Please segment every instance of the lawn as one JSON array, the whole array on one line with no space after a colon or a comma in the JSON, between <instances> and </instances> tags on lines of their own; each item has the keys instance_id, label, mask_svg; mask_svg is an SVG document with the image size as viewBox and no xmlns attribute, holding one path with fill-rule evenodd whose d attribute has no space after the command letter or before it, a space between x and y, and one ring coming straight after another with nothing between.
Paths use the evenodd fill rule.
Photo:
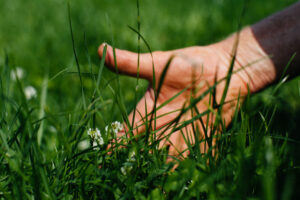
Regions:
<instances>
[{"instance_id":1,"label":"lawn","mask_svg":"<svg viewBox=\"0 0 300 200\"><path fill-rule=\"evenodd\" d=\"M87 1L45 0L0 0L0 93L0 199L183 199L299 199L300 193L297 188L300 184L300 139L298 128L300 121L300 79L296 78L282 84L278 84L248 98L228 128L224 129L220 137L218 157L198 151L196 145L190 147L192 152L188 158L179 162L166 163L167 150L157 148L143 139L125 141L126 148L116 148L108 155L106 148L113 134L108 134L93 147L89 134L98 134L94 130L99 129L101 133L113 131L112 122L118 121L123 122L129 112L135 107L136 99L140 99L148 86L147 81L118 75L106 69L98 58L97 49L101 43L106 42L116 47L137 52L140 43L141 52L148 52L148 48L129 27L137 28L140 21L140 32L153 51L174 49L197 45L207 45L221 40L237 30L239 20L245 26L256 22L271 14L292 4L295 0L236 1L232 0L191 0L187 1L171 0L148 0L138 1L114 0L91 0ZM70 31L70 22L72 26L72 35ZM246 11L242 17L243 7ZM136 93L137 83L139 89Z\"/></svg>"}]
</instances>

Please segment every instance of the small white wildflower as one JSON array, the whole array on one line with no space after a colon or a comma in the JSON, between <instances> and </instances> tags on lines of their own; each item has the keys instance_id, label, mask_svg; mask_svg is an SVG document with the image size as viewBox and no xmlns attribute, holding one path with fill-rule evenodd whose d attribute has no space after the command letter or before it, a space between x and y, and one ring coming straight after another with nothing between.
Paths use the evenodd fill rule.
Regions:
<instances>
[{"instance_id":1,"label":"small white wildflower","mask_svg":"<svg viewBox=\"0 0 300 200\"><path fill-rule=\"evenodd\" d=\"M104 143L104 141L102 137L99 137L99 139L98 137L96 141L101 145L105 144Z\"/></svg>"},{"instance_id":2,"label":"small white wildflower","mask_svg":"<svg viewBox=\"0 0 300 200\"><path fill-rule=\"evenodd\" d=\"M93 141L98 133L99 135L100 133L100 132L97 127L94 131L92 128L89 128L87 132L87 133L92 139Z\"/></svg>"},{"instance_id":3,"label":"small white wildflower","mask_svg":"<svg viewBox=\"0 0 300 200\"><path fill-rule=\"evenodd\" d=\"M123 129L123 126L120 122L116 121L114 122L112 122L109 126L108 124L105 128L105 131L107 134L112 133L115 135Z\"/></svg>"},{"instance_id":4,"label":"small white wildflower","mask_svg":"<svg viewBox=\"0 0 300 200\"><path fill-rule=\"evenodd\" d=\"M34 98L37 96L37 92L35 88L31 86L27 86L24 90L25 95L27 100L31 100L29 99Z\"/></svg>"},{"instance_id":5,"label":"small white wildflower","mask_svg":"<svg viewBox=\"0 0 300 200\"><path fill-rule=\"evenodd\" d=\"M125 166L122 166L120 169L123 175L126 175L126 171Z\"/></svg>"},{"instance_id":6,"label":"small white wildflower","mask_svg":"<svg viewBox=\"0 0 300 200\"><path fill-rule=\"evenodd\" d=\"M93 147L97 147L98 145L99 144L95 141L93 141L92 145Z\"/></svg>"},{"instance_id":7,"label":"small white wildflower","mask_svg":"<svg viewBox=\"0 0 300 200\"><path fill-rule=\"evenodd\" d=\"M80 142L79 141L78 148L80 150L84 150L90 147L90 142L88 140L84 140Z\"/></svg>"},{"instance_id":8,"label":"small white wildflower","mask_svg":"<svg viewBox=\"0 0 300 200\"><path fill-rule=\"evenodd\" d=\"M125 176L130 173L130 172L133 168L133 167L129 165L125 165L120 168L120 169L123 175Z\"/></svg>"},{"instance_id":9,"label":"small white wildflower","mask_svg":"<svg viewBox=\"0 0 300 200\"><path fill-rule=\"evenodd\" d=\"M112 122L111 127L113 132L116 134L122 130L123 128L122 124L120 122L116 121L114 122Z\"/></svg>"},{"instance_id":10,"label":"small white wildflower","mask_svg":"<svg viewBox=\"0 0 300 200\"><path fill-rule=\"evenodd\" d=\"M11 72L10 76L12 80L14 80L15 82L17 76L19 78L17 79L22 79L24 76L24 70L20 67L16 67L16 69L12 71Z\"/></svg>"},{"instance_id":11,"label":"small white wildflower","mask_svg":"<svg viewBox=\"0 0 300 200\"><path fill-rule=\"evenodd\" d=\"M87 132L88 134L92 139L92 140L101 145L105 144L104 143L104 141L102 137L99 129L97 128L94 130L90 128L89 129Z\"/></svg>"}]
</instances>

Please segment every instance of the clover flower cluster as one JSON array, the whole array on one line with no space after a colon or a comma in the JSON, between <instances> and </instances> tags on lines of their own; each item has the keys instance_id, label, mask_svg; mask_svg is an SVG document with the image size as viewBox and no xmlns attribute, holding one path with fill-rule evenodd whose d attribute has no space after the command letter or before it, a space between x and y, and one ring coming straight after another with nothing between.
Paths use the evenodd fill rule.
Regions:
<instances>
[{"instance_id":1,"label":"clover flower cluster","mask_svg":"<svg viewBox=\"0 0 300 200\"><path fill-rule=\"evenodd\" d=\"M16 67L15 71L11 71L11 72L10 76L13 81L15 81L18 77L18 79L22 79L24 76L24 70L20 67Z\"/></svg>"},{"instance_id":2,"label":"clover flower cluster","mask_svg":"<svg viewBox=\"0 0 300 200\"><path fill-rule=\"evenodd\" d=\"M98 128L94 129L89 128L87 132L88 134L94 142L96 142L101 145L105 144L104 143L104 141L101 134L99 129Z\"/></svg>"},{"instance_id":3,"label":"clover flower cluster","mask_svg":"<svg viewBox=\"0 0 300 200\"><path fill-rule=\"evenodd\" d=\"M120 169L122 173L124 176L128 175L133 168L132 165L123 165Z\"/></svg>"},{"instance_id":4,"label":"clover flower cluster","mask_svg":"<svg viewBox=\"0 0 300 200\"><path fill-rule=\"evenodd\" d=\"M111 132L115 135L123 129L123 126L120 122L116 121L114 122L112 122L109 126L108 124L105 128L106 133L110 133Z\"/></svg>"},{"instance_id":5,"label":"clover flower cluster","mask_svg":"<svg viewBox=\"0 0 300 200\"><path fill-rule=\"evenodd\" d=\"M129 155L125 162L120 169L121 173L125 176L129 174L130 174L133 169L134 164L136 161L136 156L134 151L132 151ZM88 136L89 135L93 142L93 146L96 146L97 144L102 145L104 144L104 140L99 129L98 128L94 128L96 129L89 128L87 132ZM107 135L113 134L115 135L122 130L123 130L123 127L121 123L117 121L115 121L105 127L105 131ZM81 142L80 141L79 148L83 150L87 148L88 148L89 145L87 141L85 140Z\"/></svg>"},{"instance_id":6,"label":"clover flower cluster","mask_svg":"<svg viewBox=\"0 0 300 200\"><path fill-rule=\"evenodd\" d=\"M32 86L28 86L24 89L24 93L27 100L29 100L33 98L37 97L37 93L36 89Z\"/></svg>"},{"instance_id":7,"label":"clover flower cluster","mask_svg":"<svg viewBox=\"0 0 300 200\"><path fill-rule=\"evenodd\" d=\"M98 128L92 129L93 128L89 128L87 132L87 133L90 137L94 143L93 142L93 146L97 146L97 144L102 145L104 144L104 140L100 131ZM115 121L105 127L105 133L108 137L112 132L115 135L123 129L123 127L121 123L117 121Z\"/></svg>"}]
</instances>

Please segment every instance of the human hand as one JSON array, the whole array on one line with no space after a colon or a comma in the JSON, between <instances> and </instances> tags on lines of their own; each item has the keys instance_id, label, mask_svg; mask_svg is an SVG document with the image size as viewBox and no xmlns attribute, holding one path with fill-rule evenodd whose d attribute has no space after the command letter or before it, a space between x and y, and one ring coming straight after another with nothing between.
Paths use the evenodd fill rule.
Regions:
<instances>
[{"instance_id":1,"label":"human hand","mask_svg":"<svg viewBox=\"0 0 300 200\"><path fill-rule=\"evenodd\" d=\"M194 99L204 93L207 89L215 84L215 82L225 78L228 72L230 64L230 56L228 52L222 51L214 45L203 47L191 47L177 50L161 52L153 52L153 62L150 54L140 54L140 63L139 76L151 82L153 81L153 63L154 68L157 86L165 66L170 61L169 68L163 82L156 104L156 108L177 94L185 89L185 91L168 103L157 110L156 129L159 129L169 123L177 117L183 107L188 106L192 94ZM237 107L237 97L247 94L247 86L245 80L237 73L233 73L231 79L225 101L231 103L226 103L222 108L222 119L227 126L230 122L234 112ZM159 147L169 145L169 155L176 156L182 154L185 158L188 154L187 147L184 137L189 137L192 143L194 143L192 123L185 127L170 134L171 129L165 132L160 138L169 134L171 137L166 137L160 141ZM155 104L155 92L153 88L149 87L144 96L137 105L135 115L133 112L128 116L130 123L134 120L134 135L145 132L145 119L146 115L150 119L150 113L153 109ZM138 55L132 52L116 49L115 51L118 71L122 74L133 76L137 76L138 66ZM209 118L204 115L202 119L205 125L208 121L208 127L202 127L198 119L193 122L201 131L200 139L204 139L204 129L209 129L216 118L211 114ZM200 101L195 105L200 113L213 109L211 104L210 95L208 94ZM106 65L112 70L115 70L113 50L111 46L107 46L107 51L105 61ZM216 103L220 103L225 85L225 80L217 85L215 95ZM180 122L189 120L196 115L190 110L181 115ZM105 43L99 47L98 53L101 59ZM203 153L205 150L205 144L203 141L200 146ZM237 65L235 68L242 67ZM207 131L209 137L210 131ZM160 135L159 131L156 135Z\"/></svg>"}]
</instances>

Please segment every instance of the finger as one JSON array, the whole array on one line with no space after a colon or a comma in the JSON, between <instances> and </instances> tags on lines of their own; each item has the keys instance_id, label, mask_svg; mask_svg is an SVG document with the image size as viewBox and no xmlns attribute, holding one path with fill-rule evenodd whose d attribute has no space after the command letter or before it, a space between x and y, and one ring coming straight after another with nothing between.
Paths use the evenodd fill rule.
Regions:
<instances>
[{"instance_id":1,"label":"finger","mask_svg":"<svg viewBox=\"0 0 300 200\"><path fill-rule=\"evenodd\" d=\"M187 158L190 153L190 152L187 148L182 151L180 151L177 149L172 145L170 145L170 146L167 159L166 160L167 163L175 161L182 160L186 158ZM175 169L177 166L176 164L176 166Z\"/></svg>"},{"instance_id":2,"label":"finger","mask_svg":"<svg viewBox=\"0 0 300 200\"><path fill-rule=\"evenodd\" d=\"M178 159L182 160L186 158L187 158L190 153L187 143L184 140L181 132L179 131L175 131L177 132L170 133L172 134L168 140L168 141L163 144L169 146L168 155L167 159L166 160L167 164L168 162L177 161Z\"/></svg>"},{"instance_id":3,"label":"finger","mask_svg":"<svg viewBox=\"0 0 300 200\"><path fill-rule=\"evenodd\" d=\"M150 124L150 120L152 119L151 128L151 130L163 129L170 122L177 117L180 112L180 111L175 108L167 107L163 107L158 109L154 111L154 105L155 97L154 92L152 88L148 88L148 89L143 97L139 102L137 105L135 110L131 112L128 118L131 126L133 123L133 134L136 135L145 132L146 128L146 124L147 125L149 129ZM126 131L128 131L128 128L126 124ZM158 104L155 106L159 106L159 102Z\"/></svg>"},{"instance_id":4,"label":"finger","mask_svg":"<svg viewBox=\"0 0 300 200\"><path fill-rule=\"evenodd\" d=\"M170 159L172 160L173 157L178 157L179 159L186 158L190 153L189 146L192 146L196 144L196 140L198 144L200 152L203 153L207 152L207 147L206 149L207 142L204 135L203 129L198 121L193 122L194 125L190 124L180 130L176 131L172 133L172 129L168 130L164 133L164 138L159 144L159 148L161 148L164 146L170 146L169 151ZM199 134L195 134L195 130L197 133ZM194 137L196 136L197 138Z\"/></svg>"},{"instance_id":5,"label":"finger","mask_svg":"<svg viewBox=\"0 0 300 200\"><path fill-rule=\"evenodd\" d=\"M118 49L115 48L115 54L111 46L104 43L98 49L99 56L101 59L103 55L104 47L107 45L107 50L105 60L106 65L112 70L116 70L116 66L118 71L122 74L128 75L136 77L138 73L140 77L145 79L152 80L153 68L158 69L166 64L168 60L171 55L171 52L153 52L151 57L151 53L145 53L141 54L138 62L138 54L130 51ZM115 62L114 53L117 61L117 67ZM139 61L139 66L138 64Z\"/></svg>"},{"instance_id":6,"label":"finger","mask_svg":"<svg viewBox=\"0 0 300 200\"><path fill-rule=\"evenodd\" d=\"M147 121L146 117L147 117L149 121L150 116L149 114L153 108L154 104L153 100L154 96L153 89L152 91L150 87L146 92L144 96L142 98L138 103L135 109L129 114L128 118L130 125L131 127L132 125L132 131L134 135L136 135L145 131L146 127L146 121ZM125 125L125 129L128 133L129 130L127 125Z\"/></svg>"},{"instance_id":7,"label":"finger","mask_svg":"<svg viewBox=\"0 0 300 200\"><path fill-rule=\"evenodd\" d=\"M159 141L158 146L159 150L160 149L164 147L169 146L168 153L167 162L171 161L176 157L180 159L183 158L188 157L186 156L190 153L189 152L187 149L187 144L183 137L181 130L180 130L173 132L172 133L172 128L169 128L169 129L163 132L161 131L158 132L157 135L156 139Z\"/></svg>"}]
</instances>

